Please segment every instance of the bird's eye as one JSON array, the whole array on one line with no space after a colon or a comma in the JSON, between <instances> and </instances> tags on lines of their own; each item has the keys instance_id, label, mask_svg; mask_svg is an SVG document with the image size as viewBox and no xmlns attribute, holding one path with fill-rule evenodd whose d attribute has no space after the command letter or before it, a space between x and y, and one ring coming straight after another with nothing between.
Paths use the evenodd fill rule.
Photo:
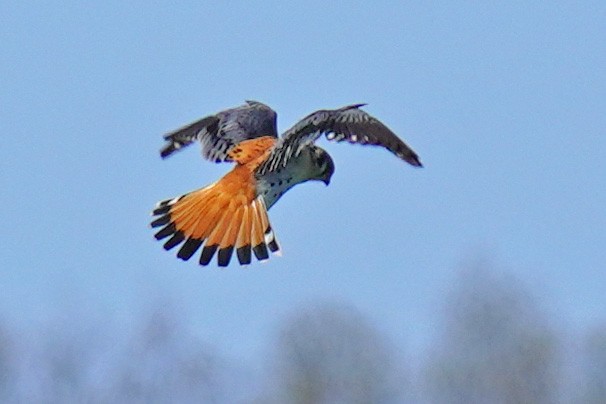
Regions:
<instances>
[{"instance_id":1,"label":"bird's eye","mask_svg":"<svg viewBox=\"0 0 606 404\"><path fill-rule=\"evenodd\" d=\"M314 164L321 170L325 170L328 165L328 163L325 152L324 154L320 149L315 149L313 153L311 154Z\"/></svg>"}]
</instances>

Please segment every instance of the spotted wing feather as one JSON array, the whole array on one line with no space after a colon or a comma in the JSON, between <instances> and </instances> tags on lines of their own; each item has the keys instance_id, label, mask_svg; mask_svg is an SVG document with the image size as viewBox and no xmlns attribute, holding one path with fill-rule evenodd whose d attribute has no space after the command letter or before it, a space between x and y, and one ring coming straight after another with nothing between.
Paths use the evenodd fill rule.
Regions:
<instances>
[{"instance_id":1,"label":"spotted wing feather","mask_svg":"<svg viewBox=\"0 0 606 404\"><path fill-rule=\"evenodd\" d=\"M245 105L223 111L214 115L208 116L170 133L164 136L166 143L160 152L162 158L166 158L175 152L197 141L201 143L203 157L214 162L231 161L228 154L233 147L242 141L263 136L277 137L276 121L277 115L271 108L264 104L256 101L246 101Z\"/></svg>"},{"instance_id":2,"label":"spotted wing feather","mask_svg":"<svg viewBox=\"0 0 606 404\"><path fill-rule=\"evenodd\" d=\"M379 120L359 108L366 104L356 104L333 110L320 110L313 113L304 118L283 134L282 138L267 162L257 171L261 174L273 170L280 164L285 165L287 160L299 153L302 148L314 142L324 134L329 141L346 141L357 144L382 146L403 160L414 166L421 167L422 165L417 154L385 125Z\"/></svg>"}]
</instances>

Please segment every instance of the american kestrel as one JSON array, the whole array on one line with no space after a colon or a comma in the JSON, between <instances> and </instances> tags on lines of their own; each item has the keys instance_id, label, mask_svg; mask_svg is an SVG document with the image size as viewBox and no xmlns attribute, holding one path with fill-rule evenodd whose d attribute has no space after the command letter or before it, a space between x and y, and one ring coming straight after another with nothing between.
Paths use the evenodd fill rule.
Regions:
<instances>
[{"instance_id":1,"label":"american kestrel","mask_svg":"<svg viewBox=\"0 0 606 404\"><path fill-rule=\"evenodd\" d=\"M200 265L207 265L218 250L218 266L228 266L234 249L241 265L251 264L252 254L260 261L269 258L268 249L273 253L279 252L280 248L266 213L291 187L309 180L319 180L328 185L334 172L334 163L329 154L313 143L323 134L330 141L382 146L412 166L422 167L417 154L380 121L360 109L364 104L356 104L333 110L320 110L308 115L278 138L276 124L277 113L266 105L255 101L247 101L244 105L208 116L164 136L166 143L159 153L165 158L196 141L201 142L203 158L216 162L235 162L235 167L220 180L204 188L158 203L152 213L156 217L150 226L162 228L154 235L157 240L169 238L163 246L167 251L181 244L177 257L187 261L204 243L199 261Z\"/></svg>"}]
</instances>

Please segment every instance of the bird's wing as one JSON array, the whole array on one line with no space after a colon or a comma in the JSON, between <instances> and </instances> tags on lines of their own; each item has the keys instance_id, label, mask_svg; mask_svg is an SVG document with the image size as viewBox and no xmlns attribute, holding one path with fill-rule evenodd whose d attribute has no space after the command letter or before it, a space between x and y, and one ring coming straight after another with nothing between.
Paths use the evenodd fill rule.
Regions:
<instances>
[{"instance_id":1,"label":"bird's wing","mask_svg":"<svg viewBox=\"0 0 606 404\"><path fill-rule=\"evenodd\" d=\"M325 135L328 140L337 142L346 141L357 144L382 146L387 149L403 160L416 167L423 167L416 153L379 120L359 108L366 104L356 104L333 110L319 110L307 116L285 132L273 152L265 163L259 168L258 173L262 173L273 170L281 164L285 165L291 157L298 154L302 148L316 141L320 136Z\"/></svg>"},{"instance_id":2,"label":"bird's wing","mask_svg":"<svg viewBox=\"0 0 606 404\"><path fill-rule=\"evenodd\" d=\"M271 108L262 103L254 101L246 101L245 105L225 110L214 115L208 116L165 135L166 143L160 152L162 158L165 158L196 141L201 143L203 157L214 162L230 161L228 153L235 145L245 140L266 136L277 137L276 121L277 115Z\"/></svg>"}]
</instances>

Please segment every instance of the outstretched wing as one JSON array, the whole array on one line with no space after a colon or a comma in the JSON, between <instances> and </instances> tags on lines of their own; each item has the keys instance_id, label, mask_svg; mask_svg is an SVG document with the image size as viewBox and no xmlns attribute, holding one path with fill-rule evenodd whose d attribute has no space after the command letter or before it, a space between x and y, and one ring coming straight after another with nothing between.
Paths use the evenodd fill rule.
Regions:
<instances>
[{"instance_id":1,"label":"outstretched wing","mask_svg":"<svg viewBox=\"0 0 606 404\"><path fill-rule=\"evenodd\" d=\"M328 140L337 142L346 141L353 143L365 145L374 145L384 147L400 158L412 165L418 167L423 167L417 154L405 143L393 133L390 129L377 119L360 109L364 104L356 104L333 110L320 110L313 113L304 118L283 134L282 138L266 162L258 170L260 174L274 169L281 164L285 165L291 157L298 154L302 148L316 141L320 136L325 135Z\"/></svg>"},{"instance_id":2,"label":"outstretched wing","mask_svg":"<svg viewBox=\"0 0 606 404\"><path fill-rule=\"evenodd\" d=\"M230 109L211 115L165 135L166 143L160 152L162 158L165 158L196 141L201 142L203 158L216 162L229 161L228 154L232 147L245 140L266 136L277 137L276 121L277 115L268 105L255 101L246 101L245 105Z\"/></svg>"}]
</instances>

